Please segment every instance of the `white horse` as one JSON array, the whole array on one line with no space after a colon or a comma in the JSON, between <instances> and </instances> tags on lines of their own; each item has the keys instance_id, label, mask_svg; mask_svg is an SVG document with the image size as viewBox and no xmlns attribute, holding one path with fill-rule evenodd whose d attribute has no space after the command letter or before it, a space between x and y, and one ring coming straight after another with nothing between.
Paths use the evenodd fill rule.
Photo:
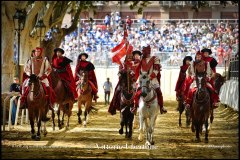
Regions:
<instances>
[{"instance_id":1,"label":"white horse","mask_svg":"<svg viewBox=\"0 0 240 160\"><path fill-rule=\"evenodd\" d=\"M147 72L141 72L140 77L140 86L142 91L141 96L139 102L139 110L138 108L139 114L139 131L140 131L138 139L140 141L144 140L143 139L144 127L146 130L146 145L151 146L149 145L154 145L153 136L154 129L156 120L159 112L159 106L157 100L157 94L154 89L150 86L150 81L149 76ZM149 122L148 124L148 120L149 118Z\"/></svg>"}]
</instances>

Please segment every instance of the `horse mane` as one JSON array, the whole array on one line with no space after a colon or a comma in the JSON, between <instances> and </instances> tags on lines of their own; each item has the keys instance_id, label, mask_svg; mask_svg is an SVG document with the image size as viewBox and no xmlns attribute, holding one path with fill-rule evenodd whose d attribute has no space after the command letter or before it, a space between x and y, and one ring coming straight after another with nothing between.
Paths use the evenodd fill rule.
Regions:
<instances>
[{"instance_id":1,"label":"horse mane","mask_svg":"<svg viewBox=\"0 0 240 160\"><path fill-rule=\"evenodd\" d=\"M38 79L36 75L35 74L31 74L29 78L31 80L29 81L37 82Z\"/></svg>"}]
</instances>

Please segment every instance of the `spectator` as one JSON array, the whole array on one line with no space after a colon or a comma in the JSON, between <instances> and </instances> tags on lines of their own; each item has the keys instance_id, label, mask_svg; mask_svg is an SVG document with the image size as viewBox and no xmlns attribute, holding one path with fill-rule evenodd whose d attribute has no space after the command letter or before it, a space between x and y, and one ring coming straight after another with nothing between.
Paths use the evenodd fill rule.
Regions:
<instances>
[{"instance_id":1,"label":"spectator","mask_svg":"<svg viewBox=\"0 0 240 160\"><path fill-rule=\"evenodd\" d=\"M104 21L104 22L106 26L106 27L110 26L110 18L109 14L106 14Z\"/></svg>"},{"instance_id":2,"label":"spectator","mask_svg":"<svg viewBox=\"0 0 240 160\"><path fill-rule=\"evenodd\" d=\"M110 93L112 89L112 84L109 80L109 78L106 79L108 80L104 83L103 87L105 94L105 105L108 104L109 104L110 94Z\"/></svg>"},{"instance_id":3,"label":"spectator","mask_svg":"<svg viewBox=\"0 0 240 160\"><path fill-rule=\"evenodd\" d=\"M129 16L127 16L126 23L126 28L129 29L131 28L132 22L132 21Z\"/></svg>"},{"instance_id":4,"label":"spectator","mask_svg":"<svg viewBox=\"0 0 240 160\"><path fill-rule=\"evenodd\" d=\"M10 92L19 92L20 95L20 88L19 79L16 75L13 80L13 82L10 86ZM17 102L20 96L16 96L18 97L12 102L13 104L12 103L13 107L12 110L12 114L11 121L13 126L15 122L16 113L17 103Z\"/></svg>"},{"instance_id":5,"label":"spectator","mask_svg":"<svg viewBox=\"0 0 240 160\"><path fill-rule=\"evenodd\" d=\"M119 12L116 12L115 20L117 29L118 29L120 24L121 18Z\"/></svg>"}]
</instances>

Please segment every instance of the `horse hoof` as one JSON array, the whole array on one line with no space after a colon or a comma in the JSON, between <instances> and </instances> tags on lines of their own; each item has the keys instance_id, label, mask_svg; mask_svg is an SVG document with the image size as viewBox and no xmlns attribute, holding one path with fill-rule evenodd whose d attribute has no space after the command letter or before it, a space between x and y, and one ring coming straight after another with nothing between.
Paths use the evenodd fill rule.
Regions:
<instances>
[{"instance_id":1,"label":"horse hoof","mask_svg":"<svg viewBox=\"0 0 240 160\"><path fill-rule=\"evenodd\" d=\"M179 127L182 127L182 124L179 124Z\"/></svg>"},{"instance_id":2,"label":"horse hoof","mask_svg":"<svg viewBox=\"0 0 240 160\"><path fill-rule=\"evenodd\" d=\"M144 139L140 136L139 135L138 139L141 143L143 140Z\"/></svg>"},{"instance_id":3,"label":"horse hoof","mask_svg":"<svg viewBox=\"0 0 240 160\"><path fill-rule=\"evenodd\" d=\"M44 135L45 138L48 132L47 131L43 133Z\"/></svg>"},{"instance_id":4,"label":"horse hoof","mask_svg":"<svg viewBox=\"0 0 240 160\"><path fill-rule=\"evenodd\" d=\"M195 141L197 143L199 143L201 141L200 138L196 138Z\"/></svg>"},{"instance_id":5,"label":"horse hoof","mask_svg":"<svg viewBox=\"0 0 240 160\"><path fill-rule=\"evenodd\" d=\"M63 129L62 128L62 126L59 126L59 130Z\"/></svg>"},{"instance_id":6,"label":"horse hoof","mask_svg":"<svg viewBox=\"0 0 240 160\"><path fill-rule=\"evenodd\" d=\"M205 138L205 143L208 143L208 138Z\"/></svg>"},{"instance_id":7,"label":"horse hoof","mask_svg":"<svg viewBox=\"0 0 240 160\"><path fill-rule=\"evenodd\" d=\"M148 140L145 144L146 146L151 147L151 144Z\"/></svg>"},{"instance_id":8,"label":"horse hoof","mask_svg":"<svg viewBox=\"0 0 240 160\"><path fill-rule=\"evenodd\" d=\"M119 134L123 134L123 129L119 129Z\"/></svg>"},{"instance_id":9,"label":"horse hoof","mask_svg":"<svg viewBox=\"0 0 240 160\"><path fill-rule=\"evenodd\" d=\"M128 138L129 134L127 131L125 134L125 138Z\"/></svg>"},{"instance_id":10,"label":"horse hoof","mask_svg":"<svg viewBox=\"0 0 240 160\"><path fill-rule=\"evenodd\" d=\"M79 124L82 124L82 121L78 121Z\"/></svg>"},{"instance_id":11,"label":"horse hoof","mask_svg":"<svg viewBox=\"0 0 240 160\"><path fill-rule=\"evenodd\" d=\"M156 143L153 141L152 140L151 145L154 145Z\"/></svg>"},{"instance_id":12,"label":"horse hoof","mask_svg":"<svg viewBox=\"0 0 240 160\"><path fill-rule=\"evenodd\" d=\"M40 141L40 136L36 136L35 140L38 141Z\"/></svg>"},{"instance_id":13,"label":"horse hoof","mask_svg":"<svg viewBox=\"0 0 240 160\"><path fill-rule=\"evenodd\" d=\"M36 138L36 135L32 135L31 138L34 139Z\"/></svg>"},{"instance_id":14,"label":"horse hoof","mask_svg":"<svg viewBox=\"0 0 240 160\"><path fill-rule=\"evenodd\" d=\"M86 123L87 124L85 120L84 122L84 127L86 127Z\"/></svg>"},{"instance_id":15,"label":"horse hoof","mask_svg":"<svg viewBox=\"0 0 240 160\"><path fill-rule=\"evenodd\" d=\"M55 127L53 127L53 131L55 131Z\"/></svg>"}]
</instances>

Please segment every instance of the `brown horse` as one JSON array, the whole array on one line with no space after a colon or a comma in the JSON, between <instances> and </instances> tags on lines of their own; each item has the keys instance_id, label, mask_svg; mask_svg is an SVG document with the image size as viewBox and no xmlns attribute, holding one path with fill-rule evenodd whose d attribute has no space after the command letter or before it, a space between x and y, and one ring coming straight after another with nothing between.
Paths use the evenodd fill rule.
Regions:
<instances>
[{"instance_id":1,"label":"brown horse","mask_svg":"<svg viewBox=\"0 0 240 160\"><path fill-rule=\"evenodd\" d=\"M79 77L79 81L80 81L77 86L78 96L78 111L77 116L78 114L78 120L79 124L82 124L81 118L82 112L81 106L83 105L85 106L84 117L84 126L86 127L87 122L89 119L89 114L92 108L92 97L93 99L92 89L88 81L88 72L81 70L80 70L79 74L77 74Z\"/></svg>"},{"instance_id":2,"label":"brown horse","mask_svg":"<svg viewBox=\"0 0 240 160\"><path fill-rule=\"evenodd\" d=\"M69 95L68 90L64 81L62 80L61 79L58 74L59 70L53 69L53 70L50 75L52 82L52 86L57 96L56 97L56 102L59 106L57 111L58 119L58 126L60 130L64 124L64 115L67 114L68 118L66 125L66 129L67 128L69 127L69 123L70 117L72 113L72 109L73 107L74 101L70 94ZM62 121L60 121L60 114L61 110L63 112L62 119ZM55 126L54 119L53 120L53 130L55 130Z\"/></svg>"},{"instance_id":3,"label":"brown horse","mask_svg":"<svg viewBox=\"0 0 240 160\"><path fill-rule=\"evenodd\" d=\"M46 99L46 95L44 91L43 87L39 79L36 75L32 74L29 78L28 86L30 87L30 90L27 96L27 101L29 114L29 118L31 127L32 139L39 140L40 140L40 133L41 121L43 121L44 127L43 133L45 137L47 133L46 128L46 124L47 118L46 120L46 115L49 109L48 104L48 100ZM37 120L37 126L38 128L37 135L35 135L34 122L34 120Z\"/></svg>"},{"instance_id":4,"label":"brown horse","mask_svg":"<svg viewBox=\"0 0 240 160\"><path fill-rule=\"evenodd\" d=\"M217 93L218 94L219 94L221 87L224 83L226 81L226 77L221 75L222 74L216 73L214 79L214 86Z\"/></svg>"},{"instance_id":5,"label":"brown horse","mask_svg":"<svg viewBox=\"0 0 240 160\"><path fill-rule=\"evenodd\" d=\"M210 114L211 110L209 109L211 108L210 103L210 96L209 92L206 87L206 72L204 71L205 66L203 62L203 64L198 63L196 66L196 78L197 90L194 94L193 98L192 111L192 123L196 130L196 142L200 142L200 138L199 134L202 133L202 127L204 123L205 125L206 130L205 133L205 142L208 143L208 121ZM193 130L194 132L194 128L192 128Z\"/></svg>"}]
</instances>

